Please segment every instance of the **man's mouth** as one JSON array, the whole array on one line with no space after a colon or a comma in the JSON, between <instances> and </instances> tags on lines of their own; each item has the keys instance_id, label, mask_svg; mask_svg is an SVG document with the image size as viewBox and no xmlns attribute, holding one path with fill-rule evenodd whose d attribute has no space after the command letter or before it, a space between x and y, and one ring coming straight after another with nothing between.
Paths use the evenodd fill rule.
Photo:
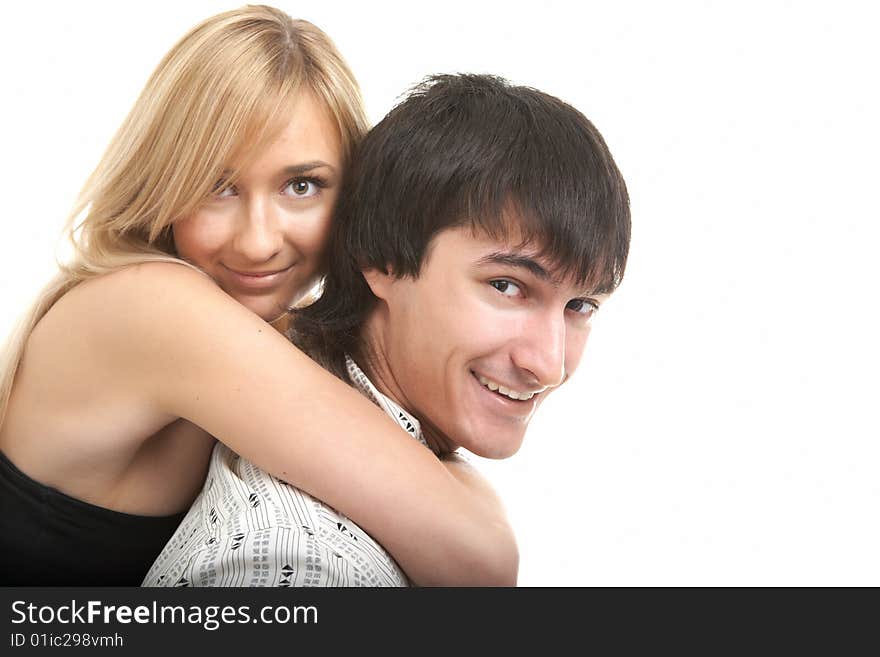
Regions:
<instances>
[{"instance_id":1,"label":"man's mouth","mask_svg":"<svg viewBox=\"0 0 880 657\"><path fill-rule=\"evenodd\" d=\"M491 391L515 401L526 401L531 400L534 396L543 392L546 388L535 391L522 391L511 388L490 379L482 375L474 373L475 379L476 377L479 383Z\"/></svg>"}]
</instances>

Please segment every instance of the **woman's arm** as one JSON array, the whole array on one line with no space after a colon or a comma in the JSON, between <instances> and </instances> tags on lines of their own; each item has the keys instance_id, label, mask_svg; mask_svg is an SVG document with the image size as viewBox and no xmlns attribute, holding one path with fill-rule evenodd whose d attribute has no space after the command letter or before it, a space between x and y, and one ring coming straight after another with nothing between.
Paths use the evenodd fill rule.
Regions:
<instances>
[{"instance_id":1,"label":"woman's arm","mask_svg":"<svg viewBox=\"0 0 880 657\"><path fill-rule=\"evenodd\" d=\"M515 539L492 489L455 459L445 464L405 434L375 405L312 361L258 317L227 296L210 279L185 267L164 263L138 265L101 278L99 315L92 317L92 363L123 381L129 393L146 400L170 421L180 416L205 429L238 453L274 475L302 489L355 520L393 555L414 583L421 585L515 585L518 560Z\"/></svg>"},{"instance_id":2,"label":"woman's arm","mask_svg":"<svg viewBox=\"0 0 880 657\"><path fill-rule=\"evenodd\" d=\"M506 561L509 572L506 581L500 585L515 586L518 572L519 554L512 530L507 522L506 512L501 500L491 486L479 472L466 460L456 453L442 455L441 461L450 473L463 485L475 494L475 503L486 505L485 511L490 517L502 519L505 528L509 533L509 545L500 546L505 550L503 557Z\"/></svg>"}]
</instances>

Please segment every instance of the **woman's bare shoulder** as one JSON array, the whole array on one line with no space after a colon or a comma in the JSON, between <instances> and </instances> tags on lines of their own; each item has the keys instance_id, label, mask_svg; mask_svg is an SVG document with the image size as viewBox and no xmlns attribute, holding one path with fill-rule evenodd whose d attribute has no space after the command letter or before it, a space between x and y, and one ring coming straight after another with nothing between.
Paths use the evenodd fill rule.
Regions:
<instances>
[{"instance_id":1,"label":"woman's bare shoulder","mask_svg":"<svg viewBox=\"0 0 880 657\"><path fill-rule=\"evenodd\" d=\"M77 285L58 301L41 323L56 323L75 333L79 327L100 341L105 348L118 340L124 341L168 330L170 325L178 325L187 317L203 312L211 312L216 316L225 312L239 313L242 309L205 274L188 266L171 262L150 262L126 266L115 271L92 278Z\"/></svg>"},{"instance_id":2,"label":"woman's bare shoulder","mask_svg":"<svg viewBox=\"0 0 880 657\"><path fill-rule=\"evenodd\" d=\"M173 263L153 263L126 267L78 284L58 300L34 328L29 337L18 370L4 428L5 447L32 476L79 498L120 510L138 509L164 513L179 506L194 484L189 474L181 474L184 464L190 465L196 478L209 442L193 443L196 430L186 430L182 424L170 427L179 418L154 402L163 380L174 376L174 362L162 353L174 304L182 306L181 300L223 294L211 280L196 270ZM176 466L162 466L162 471L170 477L164 490L150 498L153 502L129 504L126 473L140 473L132 477L155 477L155 467L147 464L151 456L135 457L147 438L158 436L151 449L177 451ZM91 459L102 464L85 484L80 481L84 466ZM187 343L187 336L176 330L176 338Z\"/></svg>"},{"instance_id":3,"label":"woman's bare shoulder","mask_svg":"<svg viewBox=\"0 0 880 657\"><path fill-rule=\"evenodd\" d=\"M92 278L77 285L62 299L67 305L106 307L110 309L135 307L142 305L184 298L191 294L222 295L222 291L207 275L183 263L165 262L146 262L126 266L114 271Z\"/></svg>"},{"instance_id":4,"label":"woman's bare shoulder","mask_svg":"<svg viewBox=\"0 0 880 657\"><path fill-rule=\"evenodd\" d=\"M75 364L81 375L89 372L94 380L123 381L134 388L149 383L135 375L157 368L167 376L172 358L184 358L209 330L222 331L230 314L240 322L262 324L260 320L229 297L206 275L185 265L168 262L153 262L127 266L78 284L61 298L38 323L31 335L27 349L31 361Z\"/></svg>"}]
</instances>

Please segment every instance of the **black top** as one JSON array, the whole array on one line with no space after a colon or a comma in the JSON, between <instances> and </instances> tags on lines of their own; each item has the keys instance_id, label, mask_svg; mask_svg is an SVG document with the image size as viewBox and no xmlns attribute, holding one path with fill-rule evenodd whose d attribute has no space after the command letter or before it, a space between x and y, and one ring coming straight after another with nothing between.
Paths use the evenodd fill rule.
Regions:
<instances>
[{"instance_id":1,"label":"black top","mask_svg":"<svg viewBox=\"0 0 880 657\"><path fill-rule=\"evenodd\" d=\"M184 513L163 517L131 515L86 503L33 480L22 472L0 451L0 585L43 586L139 586L153 562L184 517Z\"/></svg>"}]
</instances>

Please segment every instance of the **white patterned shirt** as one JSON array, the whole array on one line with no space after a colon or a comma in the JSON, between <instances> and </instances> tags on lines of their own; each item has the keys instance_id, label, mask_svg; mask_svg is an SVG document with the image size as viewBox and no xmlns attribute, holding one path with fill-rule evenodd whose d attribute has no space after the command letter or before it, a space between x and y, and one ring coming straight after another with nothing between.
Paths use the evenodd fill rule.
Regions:
<instances>
[{"instance_id":1,"label":"white patterned shirt","mask_svg":"<svg viewBox=\"0 0 880 657\"><path fill-rule=\"evenodd\" d=\"M304 492L271 475L239 456L219 442L213 451L205 484L186 516L145 577L142 586L267 586L271 587L364 586L408 586L408 580L394 560L380 545L348 518ZM347 357L346 361L349 377L357 389L380 407L414 438L427 447L418 421L392 400L377 390L353 360Z\"/></svg>"}]
</instances>

